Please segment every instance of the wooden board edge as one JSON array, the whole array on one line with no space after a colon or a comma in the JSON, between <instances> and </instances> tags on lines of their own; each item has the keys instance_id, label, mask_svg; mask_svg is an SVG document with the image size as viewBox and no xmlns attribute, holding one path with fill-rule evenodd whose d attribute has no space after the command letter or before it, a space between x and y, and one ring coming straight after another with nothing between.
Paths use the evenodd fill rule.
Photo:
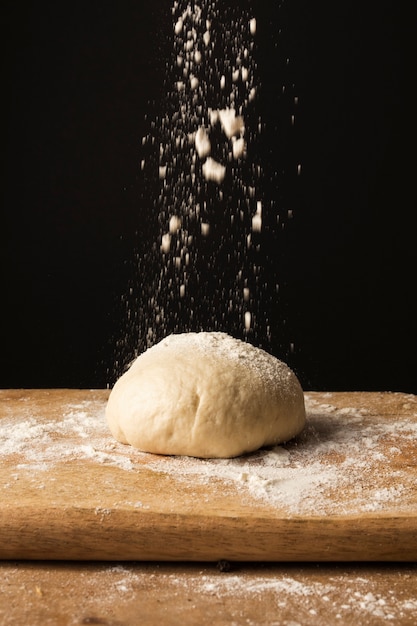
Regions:
<instances>
[{"instance_id":1,"label":"wooden board edge","mask_svg":"<svg viewBox=\"0 0 417 626\"><path fill-rule=\"evenodd\" d=\"M123 510L95 510L78 508L39 510L20 507L6 513L0 510L0 560L7 560L140 561L216 561L223 560L249 562L259 561L278 562L417 562L417 518L410 515L312 518L251 518L194 516Z\"/></svg>"}]
</instances>

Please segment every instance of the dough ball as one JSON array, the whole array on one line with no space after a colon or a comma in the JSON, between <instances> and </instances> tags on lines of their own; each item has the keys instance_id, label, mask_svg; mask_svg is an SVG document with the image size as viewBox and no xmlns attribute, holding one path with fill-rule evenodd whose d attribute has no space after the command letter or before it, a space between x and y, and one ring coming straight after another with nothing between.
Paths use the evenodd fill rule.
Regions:
<instances>
[{"instance_id":1,"label":"dough ball","mask_svg":"<svg viewBox=\"0 0 417 626\"><path fill-rule=\"evenodd\" d=\"M202 332L171 335L139 356L116 383L110 394L106 410L107 420L113 436L122 443L128 443L142 451L166 455L183 455L206 458L231 458L255 450L263 446L279 444L297 435L305 424L304 396L299 381L288 366L263 350L219 332Z\"/></svg>"}]
</instances>

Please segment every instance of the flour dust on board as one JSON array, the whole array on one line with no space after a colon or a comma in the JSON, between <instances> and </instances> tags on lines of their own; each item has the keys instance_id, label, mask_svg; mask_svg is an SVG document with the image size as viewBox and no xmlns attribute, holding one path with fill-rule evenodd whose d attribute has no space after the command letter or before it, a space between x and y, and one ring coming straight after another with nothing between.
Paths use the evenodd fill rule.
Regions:
<instances>
[{"instance_id":1,"label":"flour dust on board","mask_svg":"<svg viewBox=\"0 0 417 626\"><path fill-rule=\"evenodd\" d=\"M141 139L145 150L153 149L153 158L143 158L140 165L143 172L157 169L158 189L154 204L160 234L151 251L137 260L139 266L141 301L137 307L127 306L130 319L129 345L131 358L172 332L207 331L224 331L267 348L271 338L271 321L266 300L277 299L277 277L262 261L261 245L264 232L277 227L277 215L271 215L275 207L264 198L264 171L259 144L264 128L258 105L261 86L257 66L257 21L250 8L226 6L219 0L185 2L178 0L172 5L172 54L167 64L164 100L157 115L152 120L150 133Z\"/></svg>"}]
</instances>

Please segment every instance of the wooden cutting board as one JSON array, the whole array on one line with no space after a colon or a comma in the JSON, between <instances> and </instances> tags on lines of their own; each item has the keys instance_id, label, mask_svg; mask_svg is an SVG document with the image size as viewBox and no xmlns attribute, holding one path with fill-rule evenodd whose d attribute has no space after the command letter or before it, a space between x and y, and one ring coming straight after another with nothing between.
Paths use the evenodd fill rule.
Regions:
<instances>
[{"instance_id":1,"label":"wooden cutting board","mask_svg":"<svg viewBox=\"0 0 417 626\"><path fill-rule=\"evenodd\" d=\"M231 460L203 460L145 454L114 441L106 426L104 413L108 390L0 390L0 559L220 561L417 561L417 396L397 393L306 393L308 421L304 433L288 444Z\"/></svg>"}]
</instances>

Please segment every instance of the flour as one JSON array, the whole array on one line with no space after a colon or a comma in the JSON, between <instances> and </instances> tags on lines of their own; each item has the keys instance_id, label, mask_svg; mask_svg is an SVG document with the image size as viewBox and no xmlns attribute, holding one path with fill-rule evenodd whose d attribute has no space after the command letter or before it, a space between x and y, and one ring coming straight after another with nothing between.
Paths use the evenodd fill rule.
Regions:
<instances>
[{"instance_id":1,"label":"flour","mask_svg":"<svg viewBox=\"0 0 417 626\"><path fill-rule=\"evenodd\" d=\"M246 145L245 141L243 137L238 138L237 140L234 136L233 138L232 147L233 159L238 159L244 157L246 152Z\"/></svg>"},{"instance_id":2,"label":"flour","mask_svg":"<svg viewBox=\"0 0 417 626\"><path fill-rule=\"evenodd\" d=\"M266 196L260 146L264 131L260 104L261 84L257 64L257 19L248 7L223 6L218 0L184 1L172 2L172 53L166 62L165 97L158 107L161 111L151 118L149 133L141 141L146 158L140 158L143 181L159 179L157 197L152 198L159 231L157 240L151 250L137 258L138 276L125 299L128 326L116 349L130 354L115 358L125 360L118 377L133 358L171 333L198 331L223 331L268 350L272 339L271 313L266 310L273 301L268 294L277 292L276 265L266 268L261 254L262 238L268 230L264 225L278 222L276 201ZM242 299L243 289L250 287L251 298ZM180 226L173 231L170 224L174 216ZM264 205L262 214L257 210L260 202Z\"/></svg>"},{"instance_id":3,"label":"flour","mask_svg":"<svg viewBox=\"0 0 417 626\"><path fill-rule=\"evenodd\" d=\"M232 484L241 492L250 494L253 498L294 514L349 514L355 512L383 511L392 506L398 513L411 491L411 486L404 487L405 470L390 468L391 463L395 466L396 455L387 455L381 451L381 442L388 438L394 438L398 441L411 441L417 437L417 423L406 421L376 423L364 428L362 423L367 414L355 408L339 410L330 405L318 405L307 396L306 401L308 417L306 430L293 442L248 456L230 460L199 461L182 458L173 466L175 479L187 481L191 479L208 483L219 478ZM151 466L162 470L164 464L155 459ZM349 494L348 498L338 497L337 493ZM385 486L389 479L390 487Z\"/></svg>"},{"instance_id":4,"label":"flour","mask_svg":"<svg viewBox=\"0 0 417 626\"><path fill-rule=\"evenodd\" d=\"M134 466L130 459L116 451L114 443L109 438L107 428L103 418L103 408L97 409L94 403L87 401L79 405L68 406L60 421L41 421L23 414L21 419L15 416L1 420L0 441L0 457L5 461L9 458L18 458L19 462L15 466L17 470L47 471L50 467L63 461L90 460L96 463L108 465L125 470L132 470ZM76 445L69 445L68 440L76 440Z\"/></svg>"},{"instance_id":5,"label":"flour","mask_svg":"<svg viewBox=\"0 0 417 626\"><path fill-rule=\"evenodd\" d=\"M0 623L4 626L27 623L27 615L31 616L30 623L56 623L57 610L66 617L66 624L76 626L83 624L151 624L160 623L174 625L189 615L193 623L202 622L201 615L210 616L212 623L254 626L325 626L329 624L378 626L385 624L415 626L417 609L415 594L416 569L412 566L366 568L368 576L364 576L364 570L354 565L341 565L329 567L325 565L261 565L239 564L229 572L219 572L214 565L201 564L163 563L84 563L70 568L64 564L37 565L26 562L15 563L9 562L2 569L2 601L0 605ZM24 616L22 606L26 609Z\"/></svg>"},{"instance_id":6,"label":"flour","mask_svg":"<svg viewBox=\"0 0 417 626\"><path fill-rule=\"evenodd\" d=\"M231 108L227 108L216 112L212 112L212 120L219 119L224 132L228 139L231 139L235 136L244 134L245 130L245 125L243 116L237 115L235 109Z\"/></svg>"},{"instance_id":7,"label":"flour","mask_svg":"<svg viewBox=\"0 0 417 626\"><path fill-rule=\"evenodd\" d=\"M209 181L214 181L218 183L222 182L224 180L226 172L226 167L220 163L216 161L209 156L202 167L202 170L204 178Z\"/></svg>"},{"instance_id":8,"label":"flour","mask_svg":"<svg viewBox=\"0 0 417 626\"><path fill-rule=\"evenodd\" d=\"M199 157L203 158L209 155L211 150L211 145L209 137L207 132L204 127L200 127L196 133L195 142L197 152Z\"/></svg>"},{"instance_id":9,"label":"flour","mask_svg":"<svg viewBox=\"0 0 417 626\"><path fill-rule=\"evenodd\" d=\"M121 596L125 599L143 587L165 589L169 595L186 593L189 598L197 596L207 601L221 598L223 603L231 599L249 600L255 607L259 602L277 614L289 607L297 606L298 610L291 620L275 622L287 626L300 626L304 624L322 624L340 620L344 623L368 623L368 619L377 618L372 624L386 622L394 624L402 622L411 624L417 612L417 602L412 592L404 592L404 585L411 589L413 582L406 584L411 574L400 570L391 575L392 589L382 591L377 577L365 578L348 567L330 575L323 575L322 567L304 568L296 572L287 567L242 568L236 573L218 573L207 567L196 573L195 568L171 573L167 567L153 566L143 573L132 565L116 565L109 567L104 567L95 574L91 583L117 598ZM385 570L383 576L389 576Z\"/></svg>"},{"instance_id":10,"label":"flour","mask_svg":"<svg viewBox=\"0 0 417 626\"><path fill-rule=\"evenodd\" d=\"M4 489L11 488L21 471L37 471L38 482L42 473L63 462L74 463L84 460L97 465L114 467L119 471L136 473L139 477L143 469L164 475L181 484L211 485L208 494L219 485L230 494L236 493L245 502L273 508L289 515L341 515L415 511L415 488L403 455L408 454L408 464L415 464L415 441L417 437L417 404L411 396L408 404L416 405L414 416L383 419L368 416L367 410L354 407L337 408L332 402L332 394L322 395L326 402L319 402L306 393L307 425L301 436L287 444L231 460L204 460L182 457L161 457L144 454L114 441L107 429L104 417L104 404L90 401L66 406L61 420L44 421L31 415L29 407L23 404L18 415L2 418L0 433L0 457L6 462L16 462Z\"/></svg>"}]
</instances>

